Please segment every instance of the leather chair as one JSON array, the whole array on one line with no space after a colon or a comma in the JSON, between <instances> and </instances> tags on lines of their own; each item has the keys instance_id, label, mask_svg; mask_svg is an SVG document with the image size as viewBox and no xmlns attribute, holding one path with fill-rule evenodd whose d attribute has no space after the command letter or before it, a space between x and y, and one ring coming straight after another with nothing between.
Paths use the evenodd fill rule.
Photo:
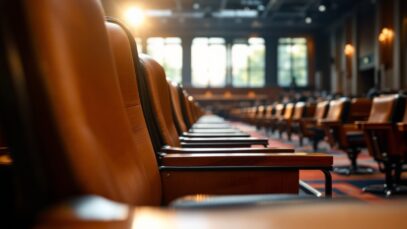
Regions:
<instances>
[{"instance_id":1,"label":"leather chair","mask_svg":"<svg viewBox=\"0 0 407 229\"><path fill-rule=\"evenodd\" d=\"M268 127L270 132L273 133L278 130L278 123L279 121L284 115L286 105L283 103L279 103L275 105L275 109L274 113L270 119L268 121L269 126Z\"/></svg>"},{"instance_id":2,"label":"leather chair","mask_svg":"<svg viewBox=\"0 0 407 229\"><path fill-rule=\"evenodd\" d=\"M171 105L170 90L166 78L164 70L156 61L145 55L140 56L143 69L143 73L139 77L145 79L141 80L146 83L142 86L147 89L147 92L140 95L145 97L150 102L145 104L143 108L151 110L152 116L151 120L146 120L155 123L151 125L150 131L155 133L160 136L161 147L164 145L175 147L196 147L200 148L207 147L248 147L252 145L259 145L268 146L268 139L264 138L241 137L227 138L191 138L179 136L176 129Z\"/></svg>"},{"instance_id":3,"label":"leather chair","mask_svg":"<svg viewBox=\"0 0 407 229\"><path fill-rule=\"evenodd\" d=\"M288 137L290 131L291 123L295 110L295 103L288 103L286 105L284 114L277 123L279 133L279 137L282 138L283 133L286 132Z\"/></svg>"},{"instance_id":4,"label":"leather chair","mask_svg":"<svg viewBox=\"0 0 407 229\"><path fill-rule=\"evenodd\" d=\"M313 117L309 117L303 118L299 121L299 141L300 145L303 145L303 139L306 138L311 139L309 140L315 139L315 141L313 141L313 148L315 151L317 147L316 144L318 141L314 138L319 137L321 136L315 136L315 131L314 131L317 125L317 121L326 117L328 111L329 105L329 101L321 101L316 104L315 112Z\"/></svg>"},{"instance_id":5,"label":"leather chair","mask_svg":"<svg viewBox=\"0 0 407 229\"><path fill-rule=\"evenodd\" d=\"M266 107L265 105L261 105L257 107L257 114L254 121L253 125L255 125L257 130L260 130L262 125L262 119L263 121L266 114Z\"/></svg>"},{"instance_id":6,"label":"leather chair","mask_svg":"<svg viewBox=\"0 0 407 229\"><path fill-rule=\"evenodd\" d=\"M273 104L265 106L264 116L258 118L257 123L257 125L261 128L266 128L266 132L269 124L269 120L271 119L274 112L274 105Z\"/></svg>"},{"instance_id":7,"label":"leather chair","mask_svg":"<svg viewBox=\"0 0 407 229\"><path fill-rule=\"evenodd\" d=\"M234 156L241 156L241 154L237 154L244 152L246 156L255 154L261 152L263 156L281 155L276 152L292 152L292 149L274 149L270 148L266 149L229 149L225 150L219 149L194 149L164 148L157 152L158 159L162 169L173 169L180 172L179 174L175 172L171 175L176 177L179 176L179 181L174 178L169 178L172 185L176 184L180 184L179 182L187 181L196 182L196 177L186 175L185 171L193 170L194 172L194 166L205 165L210 167L210 161L218 159L222 161L232 160L233 157L221 158L220 155L226 155L223 153L235 153ZM137 76L129 74L119 74L119 77L125 77L133 79L133 83L129 83L126 79L119 82L127 82L124 86L133 88L135 91L138 88L134 79L138 79ZM211 187L211 182L203 182L199 179L199 184L195 184L194 190L202 189L203 190L207 190ZM173 198L183 195L186 195L185 191L181 193L177 190L171 190L169 195ZM213 174L221 179L224 175L220 174L221 167L216 168L207 168L215 173ZM234 168L233 163L228 165L223 162L218 161L220 167L222 163L229 169L235 170L240 168ZM317 167L321 167L321 162L316 158L322 155L315 155L318 156L309 160L314 163L318 163ZM249 160L245 162L248 167L252 166L257 163ZM325 170L324 173L327 177L327 185L329 186L330 179ZM135 42L134 41L131 36L127 38L129 43ZM125 44L124 40L120 41L117 41L116 44ZM262 158L263 164L270 159ZM133 56L137 57L136 50L133 50ZM302 168L312 168L312 165L308 165ZM198 171L203 171L203 168L195 168ZM290 170L290 164L284 168ZM187 168L179 168L176 166L184 166ZM213 183L221 182L214 179ZM117 56L123 57L123 54L117 54ZM250 169L244 173L250 174ZM326 159L333 158L330 156L326 156ZM264 170L261 168L257 167L256 170ZM199 153L198 157L195 156L194 153ZM327 189L328 196L331 189ZM154 61L149 64L158 64ZM158 153L163 151L167 153L164 154ZM123 95L132 95L127 93L123 93ZM213 153L206 155L202 153ZM239 192L240 188L234 191ZM129 47L135 47L137 46L131 45ZM268 170L267 165L264 169ZM298 154L301 155L310 155L306 154ZM284 163L288 163L287 159ZM299 159L292 159L294 161ZM303 165L295 167L298 168ZM270 154L264 154L266 153L272 153ZM286 156L291 154L285 154Z\"/></svg>"},{"instance_id":8,"label":"leather chair","mask_svg":"<svg viewBox=\"0 0 407 229\"><path fill-rule=\"evenodd\" d=\"M213 132L213 129L221 130L222 132L229 131L234 132L238 132L238 130L230 126L229 124L225 123L211 123L199 122L199 117L198 117L194 115L193 106L193 101L194 101L193 97L189 95L186 91L181 89L181 93L179 94L180 98L182 111L184 116L185 122L188 126L190 130L194 130L195 129L199 131L202 129L206 130L210 129L210 132Z\"/></svg>"},{"instance_id":9,"label":"leather chair","mask_svg":"<svg viewBox=\"0 0 407 229\"><path fill-rule=\"evenodd\" d=\"M355 98L353 99L343 98L338 100L334 100L330 105L328 117L330 116L331 112L335 114L329 118L320 121L320 125L324 128L326 137L331 147L336 147L346 152L347 155L351 163L350 166L339 166L334 168L335 172L343 175L360 174L370 174L374 172L374 169L368 166L362 166L357 164L357 158L362 149L366 147L366 143L362 132L358 130L354 124L355 121L363 121L367 119L371 110L372 100L365 98Z\"/></svg>"},{"instance_id":10,"label":"leather chair","mask_svg":"<svg viewBox=\"0 0 407 229\"><path fill-rule=\"evenodd\" d=\"M293 116L287 133L288 137L288 140L292 141L291 140L292 133L299 134L300 130L300 123L301 119L305 118L309 118L313 116L315 112L315 110L316 104L314 103L308 102L310 103L302 102L297 102L295 106L295 108ZM300 146L302 146L302 141L300 141Z\"/></svg>"},{"instance_id":11,"label":"leather chair","mask_svg":"<svg viewBox=\"0 0 407 229\"><path fill-rule=\"evenodd\" d=\"M399 193L406 193L407 187L400 185L400 178L402 170L402 165L405 163L407 154L407 148L405 140L405 135L399 131L402 124L396 125L400 120L405 122L407 121L405 97L400 95L392 95L388 96L382 96L374 98L370 115L368 120L364 122L358 122L357 125L363 131L370 155L377 161L381 172L385 173L385 184L381 185L374 185L363 188L363 191L384 194L388 196ZM404 118L402 116L404 112Z\"/></svg>"},{"instance_id":12,"label":"leather chair","mask_svg":"<svg viewBox=\"0 0 407 229\"><path fill-rule=\"evenodd\" d=\"M194 132L189 132L182 110L181 103L181 99L179 94L180 92L178 87L179 86L169 81L168 82L169 86L171 95L171 99L175 122L178 134L184 137L198 137L202 138L209 137L250 137L250 135L237 130L233 132L223 132L223 130L217 129L214 128L212 132L209 132L207 128L204 132L200 132L199 129ZM209 119L214 121L214 118ZM224 123L219 121L219 124Z\"/></svg>"},{"instance_id":13,"label":"leather chair","mask_svg":"<svg viewBox=\"0 0 407 229\"><path fill-rule=\"evenodd\" d=\"M118 77L140 70L133 53L136 46L124 41L130 38L119 25L105 23L100 2L95 0L42 0L6 1L8 11L2 12L0 17L4 23L16 18L21 19L1 24L1 29L8 36L1 36L0 45L0 59L2 79L0 89L7 92L7 97L0 97L0 107L11 104L7 114L1 112L1 122L10 145L16 173L21 182L19 201L24 204L21 217L28 219L51 204L82 195L98 195L116 201L133 205L161 205L181 195L201 193L216 194L263 193L280 192L295 193L298 189L298 166L328 165L332 163L332 157L322 155L314 156L303 154L241 154L161 155L159 169L145 122L140 101L135 100L138 94L130 77L125 78ZM294 171L285 170L293 165ZM257 165L263 169L253 169ZM106 30L106 25L109 29L109 36ZM286 169L277 169L284 165Z\"/></svg>"}]
</instances>

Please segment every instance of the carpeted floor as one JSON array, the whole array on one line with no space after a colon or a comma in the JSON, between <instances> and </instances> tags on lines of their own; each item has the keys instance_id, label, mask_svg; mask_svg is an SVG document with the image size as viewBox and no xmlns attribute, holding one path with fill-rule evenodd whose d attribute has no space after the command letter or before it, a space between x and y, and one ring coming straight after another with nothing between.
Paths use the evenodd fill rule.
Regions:
<instances>
[{"instance_id":1,"label":"carpeted floor","mask_svg":"<svg viewBox=\"0 0 407 229\"><path fill-rule=\"evenodd\" d=\"M365 175L354 175L346 176L332 173L333 183L333 198L347 198L364 201L372 202L385 201L387 198L383 195L362 192L362 188L368 185L383 184L384 182L384 173L379 172L377 163L371 158L365 149L358 158L358 164L372 167L377 171L373 174ZM304 146L300 147L298 143L298 137L294 135L289 142L284 134L282 139L280 139L277 134L272 135L268 134L263 130L258 131L254 127L240 123L234 123L232 124L255 137L269 137L269 145L275 147L294 147L297 152L313 152L311 144L305 140L304 142ZM324 188L324 177L322 173L318 171L301 171L300 175L300 179L304 181L313 187L323 192ZM334 166L348 165L349 161L345 153L336 149L331 149L327 143L321 142L319 146L319 152L322 152L330 154L334 156ZM390 198L407 198L407 195L398 195ZM402 179L407 186L407 173L405 173Z\"/></svg>"}]
</instances>

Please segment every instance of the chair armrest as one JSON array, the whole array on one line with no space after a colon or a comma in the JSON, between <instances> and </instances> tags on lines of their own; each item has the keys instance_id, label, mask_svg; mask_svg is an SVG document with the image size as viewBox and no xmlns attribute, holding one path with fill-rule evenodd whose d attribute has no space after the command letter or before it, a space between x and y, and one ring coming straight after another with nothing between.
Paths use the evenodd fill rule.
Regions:
<instances>
[{"instance_id":1,"label":"chair armrest","mask_svg":"<svg viewBox=\"0 0 407 229\"><path fill-rule=\"evenodd\" d=\"M183 148L166 146L161 149L162 153L179 154L183 154L204 153L294 153L295 150L292 148L278 148L274 147L266 148Z\"/></svg>"},{"instance_id":2,"label":"chair armrest","mask_svg":"<svg viewBox=\"0 0 407 229\"><path fill-rule=\"evenodd\" d=\"M342 128L345 133L351 131L356 131L360 130L355 123L346 123L348 124L344 124L343 123Z\"/></svg>"},{"instance_id":3,"label":"chair armrest","mask_svg":"<svg viewBox=\"0 0 407 229\"><path fill-rule=\"evenodd\" d=\"M293 167L297 168L304 167L330 167L333 163L333 157L329 155L320 153L246 153L228 153L230 154L218 153L207 154L201 153L196 153L194 154L163 154L161 158L161 166L235 166L247 166L254 167L258 166L283 167Z\"/></svg>"},{"instance_id":4,"label":"chair armrest","mask_svg":"<svg viewBox=\"0 0 407 229\"><path fill-rule=\"evenodd\" d=\"M319 119L318 123L323 126L330 127L337 127L341 125L342 123L339 121L338 121L322 120L324 119L320 120Z\"/></svg>"},{"instance_id":5,"label":"chair armrest","mask_svg":"<svg viewBox=\"0 0 407 229\"><path fill-rule=\"evenodd\" d=\"M201 209L221 207L242 207L263 205L272 206L284 204L285 207L289 204L295 205L318 201L322 202L326 199L319 199L314 196L301 196L294 194L264 194L260 195L191 195L179 198L169 204L171 207L182 210L185 209Z\"/></svg>"},{"instance_id":6,"label":"chair armrest","mask_svg":"<svg viewBox=\"0 0 407 229\"><path fill-rule=\"evenodd\" d=\"M182 148L242 148L242 147L246 148L250 148L251 146L251 144L242 143L238 142L230 142L224 143L226 142L222 142L200 143L182 142L180 143Z\"/></svg>"},{"instance_id":7,"label":"chair armrest","mask_svg":"<svg viewBox=\"0 0 407 229\"><path fill-rule=\"evenodd\" d=\"M256 138L252 137L244 138L245 137L228 138L224 137L220 138L195 138L179 137L180 141L187 143L198 143L202 144L203 143L207 144L216 143L220 143L220 144L224 143L228 144L229 143L236 143L250 145L268 145L268 139L266 138Z\"/></svg>"},{"instance_id":8,"label":"chair armrest","mask_svg":"<svg viewBox=\"0 0 407 229\"><path fill-rule=\"evenodd\" d=\"M306 118L301 118L300 121L302 122L311 123L315 123L317 120L315 118L311 117L304 117Z\"/></svg>"},{"instance_id":9,"label":"chair armrest","mask_svg":"<svg viewBox=\"0 0 407 229\"><path fill-rule=\"evenodd\" d=\"M407 123L403 122L399 122L401 123L397 123L397 127L399 131L403 132L407 132Z\"/></svg>"},{"instance_id":10,"label":"chair armrest","mask_svg":"<svg viewBox=\"0 0 407 229\"><path fill-rule=\"evenodd\" d=\"M394 126L390 123L374 123L364 122L366 123L362 123L356 124L363 130L383 130L390 129Z\"/></svg>"},{"instance_id":11,"label":"chair armrest","mask_svg":"<svg viewBox=\"0 0 407 229\"><path fill-rule=\"evenodd\" d=\"M182 137L195 138L212 138L225 137L229 138L242 137L250 137L250 135L246 133L194 133L184 132L182 135Z\"/></svg>"}]
</instances>

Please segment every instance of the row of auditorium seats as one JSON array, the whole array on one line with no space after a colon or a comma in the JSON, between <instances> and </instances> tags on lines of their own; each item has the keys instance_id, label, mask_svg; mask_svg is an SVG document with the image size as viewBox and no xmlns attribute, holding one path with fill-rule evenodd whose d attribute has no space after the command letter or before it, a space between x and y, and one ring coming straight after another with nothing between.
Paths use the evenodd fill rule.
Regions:
<instances>
[{"instance_id":1,"label":"row of auditorium seats","mask_svg":"<svg viewBox=\"0 0 407 229\"><path fill-rule=\"evenodd\" d=\"M8 144L15 181L15 206L17 214L24 219L32 219L37 213L58 202L84 195L96 195L135 206L146 205L156 206L165 205L180 197L201 194L269 194L273 193L294 194L289 198L298 198L299 184L299 170L304 169L322 170L327 178L326 195L331 195L331 182L329 173L333 163L332 155L297 153L291 148L269 147L267 139L254 138L236 129L220 117L205 114L182 88L167 81L163 68L153 58L138 54L133 35L120 23L112 19L105 19L98 0L43 1L12 1L2 2L1 21L6 22L20 18L13 24L3 23L1 29L7 34L1 37L1 88L0 105L1 129ZM265 148L253 148L252 145L263 145Z\"/></svg>"},{"instance_id":2,"label":"row of auditorium seats","mask_svg":"<svg viewBox=\"0 0 407 229\"><path fill-rule=\"evenodd\" d=\"M351 164L345 167L337 167L333 170L340 174L369 174L375 171L371 167L357 165L357 158L363 148L367 148L371 156L378 162L380 170L385 173L385 186L376 187L365 187L365 191L377 192L390 194L405 191L399 184L403 164L406 164L407 150L405 142L407 137L405 127L407 123L407 116L405 96L401 94L377 96L373 100L365 98L341 98L333 100L323 100L317 103L306 103L302 102L292 103L277 103L269 105L235 109L231 111L231 115L234 119L244 121L259 128L263 127L272 132L278 131L280 138L285 132L290 142L292 133L298 134L299 140L299 145L303 146L303 138L308 138L312 143L314 152L318 150L318 143L324 139L328 142L331 148L341 149L347 154Z\"/></svg>"}]
</instances>

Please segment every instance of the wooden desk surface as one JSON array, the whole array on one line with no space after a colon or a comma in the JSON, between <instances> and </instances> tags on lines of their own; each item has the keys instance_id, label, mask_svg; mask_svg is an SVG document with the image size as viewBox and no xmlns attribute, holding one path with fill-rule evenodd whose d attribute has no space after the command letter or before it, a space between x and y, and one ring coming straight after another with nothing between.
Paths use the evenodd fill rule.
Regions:
<instances>
[{"instance_id":1,"label":"wooden desk surface","mask_svg":"<svg viewBox=\"0 0 407 229\"><path fill-rule=\"evenodd\" d=\"M379 204L369 204L345 202L332 202L299 204L279 204L272 206L267 205L263 206L222 209L186 210L175 210L167 208L141 207L134 208L118 204L102 203L106 200L95 200L91 203L68 208L64 205L50 211L41 218L37 228L223 228L296 228L336 228L340 229L347 228L407 228L407 201L390 201Z\"/></svg>"}]
</instances>

